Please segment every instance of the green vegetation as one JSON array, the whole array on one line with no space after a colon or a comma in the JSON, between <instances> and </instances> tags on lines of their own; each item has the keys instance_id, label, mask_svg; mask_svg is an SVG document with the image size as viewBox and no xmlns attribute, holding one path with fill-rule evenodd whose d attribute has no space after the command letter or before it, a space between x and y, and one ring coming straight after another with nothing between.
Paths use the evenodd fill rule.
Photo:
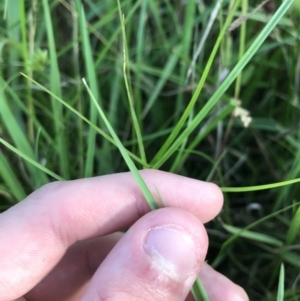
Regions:
<instances>
[{"instance_id":1,"label":"green vegetation","mask_svg":"<svg viewBox=\"0 0 300 301\"><path fill-rule=\"evenodd\" d=\"M296 300L300 298L299 280L300 212L299 202L300 160L300 39L299 32L300 1L284 0L255 1L241 0L218 1L122 0L41 0L5 0L0 3L0 208L5 210L45 183L55 180L65 180L132 170L150 206L154 209L157 205L136 169L149 168L162 169L194 178L214 182L224 188L225 206L219 218L207 225L210 241L208 260L214 267L245 288L252 300ZM207 300L200 283L192 290L199 299Z\"/></svg>"}]
</instances>

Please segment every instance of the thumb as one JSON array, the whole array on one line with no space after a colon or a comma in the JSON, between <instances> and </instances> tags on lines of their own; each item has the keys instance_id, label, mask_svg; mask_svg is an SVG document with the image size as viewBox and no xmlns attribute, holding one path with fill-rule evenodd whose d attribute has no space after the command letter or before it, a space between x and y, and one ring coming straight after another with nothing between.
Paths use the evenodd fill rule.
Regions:
<instances>
[{"instance_id":1,"label":"thumb","mask_svg":"<svg viewBox=\"0 0 300 301\"><path fill-rule=\"evenodd\" d=\"M183 301L190 290L204 260L207 250L208 241L205 229L199 219L190 213L176 208L165 208L149 213L136 222L117 244L96 272L81 300L81 301L112 300L120 300L124 301L135 300L152 300L173 300Z\"/></svg>"}]
</instances>

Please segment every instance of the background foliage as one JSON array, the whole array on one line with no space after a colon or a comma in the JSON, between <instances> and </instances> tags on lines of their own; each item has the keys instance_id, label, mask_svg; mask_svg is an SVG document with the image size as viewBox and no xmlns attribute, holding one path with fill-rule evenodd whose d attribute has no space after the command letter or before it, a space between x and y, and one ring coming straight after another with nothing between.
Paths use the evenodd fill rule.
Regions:
<instances>
[{"instance_id":1,"label":"background foliage","mask_svg":"<svg viewBox=\"0 0 300 301\"><path fill-rule=\"evenodd\" d=\"M295 1L289 10L270 27L271 17L283 6L282 1L177 1L121 0L121 9L124 14L124 27L121 26L117 1L105 0L30 0L7 0L0 3L0 147L0 210L5 210L42 185L56 179L73 179L124 171L129 169L81 81L83 76L112 126L138 168L158 168L198 179L212 181L223 187L244 187L237 193L225 193L225 206L219 218L207 225L211 245L208 260L213 266L244 287L253 300L276 300L280 264L285 263L285 300L296 300L300 298L299 282L300 240L299 184L279 187L277 183L298 178L300 173L299 98L300 86L299 23L299 0ZM219 88L266 25L272 30L264 42L236 79L218 96ZM272 189L261 190L254 186L272 183ZM205 107L212 98L215 102L205 111ZM22 76L20 71L36 82ZM69 107L58 101L60 97ZM170 144L164 144L169 136Z\"/></svg>"}]
</instances>

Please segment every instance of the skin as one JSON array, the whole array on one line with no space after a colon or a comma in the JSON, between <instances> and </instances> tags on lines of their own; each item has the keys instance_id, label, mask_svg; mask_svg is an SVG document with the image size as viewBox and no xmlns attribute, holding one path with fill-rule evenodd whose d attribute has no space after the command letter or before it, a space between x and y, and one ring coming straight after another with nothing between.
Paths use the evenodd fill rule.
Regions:
<instances>
[{"instance_id":1,"label":"skin","mask_svg":"<svg viewBox=\"0 0 300 301\"><path fill-rule=\"evenodd\" d=\"M131 174L125 173L72 181L51 183L34 192L23 201L0 215L0 301L51 301L150 300L194 300L189 292L195 279L199 274L211 301L248 301L245 291L204 263L208 245L208 238L203 224L214 218L220 212L223 202L222 193L216 185L156 170L144 170L140 173L158 201L157 189L168 207L151 211ZM128 229L125 234L118 231Z\"/></svg>"}]
</instances>

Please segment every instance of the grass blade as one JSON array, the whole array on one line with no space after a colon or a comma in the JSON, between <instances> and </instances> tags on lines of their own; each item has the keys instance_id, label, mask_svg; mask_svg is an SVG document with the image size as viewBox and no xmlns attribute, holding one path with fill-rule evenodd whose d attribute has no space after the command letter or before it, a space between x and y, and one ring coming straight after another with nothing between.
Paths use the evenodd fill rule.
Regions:
<instances>
[{"instance_id":1,"label":"grass blade","mask_svg":"<svg viewBox=\"0 0 300 301\"><path fill-rule=\"evenodd\" d=\"M278 289L277 297L277 301L283 301L284 299L284 288L285 272L284 266L285 265L281 264L279 280Z\"/></svg>"},{"instance_id":2,"label":"grass blade","mask_svg":"<svg viewBox=\"0 0 300 301\"><path fill-rule=\"evenodd\" d=\"M151 96L148 100L142 113L142 117L144 118L149 112L153 106L159 94L163 88L165 84L168 79L172 74L175 67L179 59L178 52L180 52L182 47L180 46L182 45L178 45L170 56L163 69L161 76L155 85L155 89L154 90L151 94Z\"/></svg>"},{"instance_id":3,"label":"grass blade","mask_svg":"<svg viewBox=\"0 0 300 301\"><path fill-rule=\"evenodd\" d=\"M97 77L95 67L95 63L93 59L92 47L90 43L88 30L87 30L85 13L83 5L80 0L75 0L76 6L77 11L79 15L79 26L82 38L81 44L83 48L83 52L87 77L87 78L90 83L93 94L101 103L101 98L100 93L98 88ZM87 152L85 165L84 172L84 177L88 177L92 176L94 168L94 161L96 145L96 133L95 129L91 127L88 134ZM90 113L89 119L92 123L97 124L97 112L93 104L91 104L90 109ZM107 166L111 166L110 158L109 157L109 153L107 153L105 159L104 157L101 164L105 164L104 169L107 169ZM102 121L100 125L103 125Z\"/></svg>"},{"instance_id":4,"label":"grass blade","mask_svg":"<svg viewBox=\"0 0 300 301\"><path fill-rule=\"evenodd\" d=\"M9 163L1 150L0 153L0 172L1 176L6 184L10 189L10 190L17 201L19 201L23 200L26 196L26 194L21 184L17 178Z\"/></svg>"},{"instance_id":5,"label":"grass blade","mask_svg":"<svg viewBox=\"0 0 300 301\"><path fill-rule=\"evenodd\" d=\"M263 234L247 230L228 225L222 223L222 226L230 233L235 235L239 235L237 236L240 237L252 240L259 242L265 243L276 247L281 247L283 244L283 242L275 238L268 235Z\"/></svg>"},{"instance_id":6,"label":"grass blade","mask_svg":"<svg viewBox=\"0 0 300 301\"><path fill-rule=\"evenodd\" d=\"M129 62L127 51L126 35L125 28L125 24L124 15L122 15L121 6L120 1L118 0L118 4L120 20L122 28L123 44L123 72L126 89L129 103L132 121L135 132L137 139L138 144L141 158L141 160L147 164L147 161L141 132L138 120L135 111L133 99L131 91L131 87L129 87L129 82L127 76L127 72L126 67L128 60Z\"/></svg>"},{"instance_id":7,"label":"grass blade","mask_svg":"<svg viewBox=\"0 0 300 301\"><path fill-rule=\"evenodd\" d=\"M191 290L194 297L196 301L210 301L208 296L202 283L201 279L198 276Z\"/></svg>"},{"instance_id":8,"label":"grass blade","mask_svg":"<svg viewBox=\"0 0 300 301\"><path fill-rule=\"evenodd\" d=\"M11 145L1 138L0 139L0 143L2 143L4 145L9 149L22 158L40 170L49 175L55 179L59 181L64 181L64 179L58 175L48 169L25 154L23 153L19 150Z\"/></svg>"},{"instance_id":9,"label":"grass blade","mask_svg":"<svg viewBox=\"0 0 300 301\"><path fill-rule=\"evenodd\" d=\"M111 135L115 142L115 143L123 157L128 167L132 173L140 188L149 206L152 210L159 208L154 198L146 184L140 174L130 157L127 151L111 126L103 111L92 93L85 80L83 78L83 82L89 94L99 113Z\"/></svg>"},{"instance_id":10,"label":"grass blade","mask_svg":"<svg viewBox=\"0 0 300 301\"><path fill-rule=\"evenodd\" d=\"M27 139L27 137L21 127L10 108L10 107L4 93L4 89L7 83L0 77L0 115L5 126L11 138L18 149L33 160L35 160L36 156L32 148L30 143ZM47 177L43 174L41 174L34 168L30 164L26 164L31 177L32 177L33 181L32 185L37 188L44 184L48 182Z\"/></svg>"},{"instance_id":11,"label":"grass blade","mask_svg":"<svg viewBox=\"0 0 300 301\"><path fill-rule=\"evenodd\" d=\"M49 48L50 60L50 82L51 90L55 94L61 97L62 93L60 83L60 74L58 65L58 61L55 44L53 29L50 10L49 4L47 0L42 0L43 7ZM60 123L63 119L62 108L61 104L57 102L52 98L52 106L54 117L54 126L57 139L57 148L59 159L61 171L65 179L69 179L69 165L68 148L67 141Z\"/></svg>"},{"instance_id":12,"label":"grass blade","mask_svg":"<svg viewBox=\"0 0 300 301\"><path fill-rule=\"evenodd\" d=\"M295 184L300 182L300 178L298 178L296 179L288 180L270 184L259 185L246 187L221 187L221 190L224 192L237 193L242 192L246 192L262 190L279 188L280 187Z\"/></svg>"}]
</instances>

